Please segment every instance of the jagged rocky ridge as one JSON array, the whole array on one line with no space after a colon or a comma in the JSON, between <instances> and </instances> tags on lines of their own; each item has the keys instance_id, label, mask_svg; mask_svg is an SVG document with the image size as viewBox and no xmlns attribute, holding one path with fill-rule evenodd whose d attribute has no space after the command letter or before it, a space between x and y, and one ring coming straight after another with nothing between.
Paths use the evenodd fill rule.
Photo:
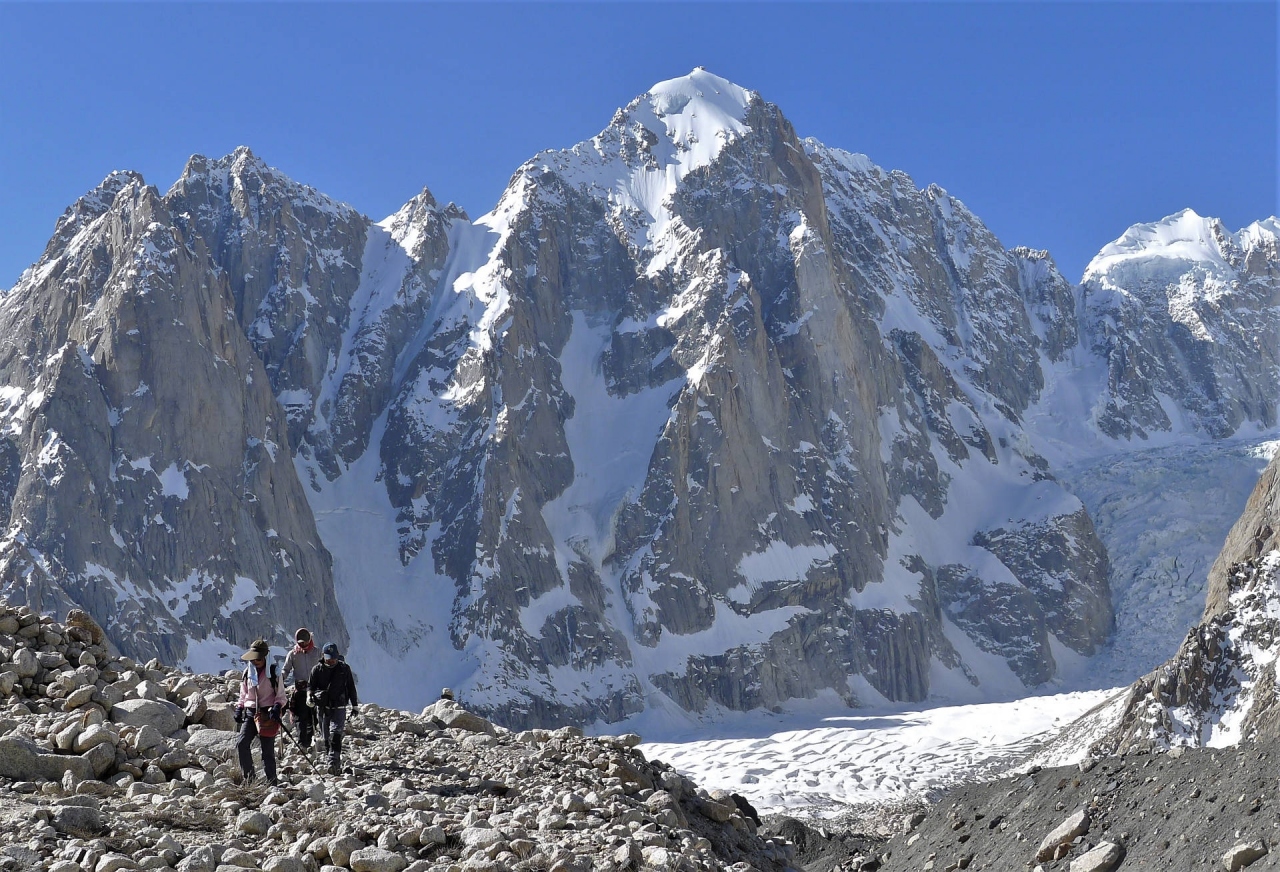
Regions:
<instances>
[{"instance_id":1,"label":"jagged rocky ridge","mask_svg":"<svg viewBox=\"0 0 1280 872\"><path fill-rule=\"evenodd\" d=\"M378 685L379 696L412 702L447 681L475 707L512 725L619 720L648 706L759 708L826 693L843 702L1016 692L1055 675L1054 646L1088 655L1105 642L1112 623L1107 557L1084 507L1055 481L1048 457L1084 440L1114 451L1153 436L1221 435L1275 425L1275 224L1263 222L1235 235L1190 213L1132 232L1098 256L1080 289L1061 278L1045 252L1008 251L947 192L797 135L775 105L701 70L637 97L592 141L537 156L517 171L496 209L476 222L424 192L379 225L285 177L244 149L215 162L197 156L167 195L119 173L67 211L43 257L0 302L8 529L0 548L0 578L11 595L64 612L76 603L97 617L126 653L205 663L264 632L280 640L302 622L343 643L371 681L392 670L425 676L417 685Z\"/></svg>"},{"instance_id":2,"label":"jagged rocky ridge","mask_svg":"<svg viewBox=\"0 0 1280 872\"><path fill-rule=\"evenodd\" d=\"M113 643L127 651L178 660L201 640L250 638L267 628L306 622L337 641L348 637L333 595L331 566L292 463L286 423L272 380L286 379L306 353L269 346L242 316L270 306L275 298L265 290L286 284L289 264L307 272L307 284L328 297L356 278L335 268L331 288L322 285L322 247L347 236L363 239L363 228L353 210L334 208L295 184L284 197L270 174L221 175L227 215L216 216L207 201L218 182L194 183L204 161L193 158L188 175L164 198L134 174L116 173L64 214L43 258L0 303L0 370L3 374L3 510L10 523L0 546L0 572L9 595L60 615L80 606L110 628ZM280 306L281 330L291 327L292 309ZM214 232L217 219L237 227L235 235ZM279 264L280 275L252 276ZM246 250L256 241L268 255Z\"/></svg>"},{"instance_id":3,"label":"jagged rocky ridge","mask_svg":"<svg viewBox=\"0 0 1280 872\"><path fill-rule=\"evenodd\" d=\"M344 775L323 778L282 734L281 786L240 784L231 707L239 692L239 673L193 674L109 653L101 630L81 611L66 626L29 610L0 604L0 696L0 821L0 870L94 872L141 869L211 872L233 868L271 872L458 872L465 870L719 870L791 870L792 845L759 833L756 814L743 799L699 787L658 761L645 760L635 735L589 738L573 727L512 733L444 699L417 715L365 704L348 723Z\"/></svg>"}]
</instances>

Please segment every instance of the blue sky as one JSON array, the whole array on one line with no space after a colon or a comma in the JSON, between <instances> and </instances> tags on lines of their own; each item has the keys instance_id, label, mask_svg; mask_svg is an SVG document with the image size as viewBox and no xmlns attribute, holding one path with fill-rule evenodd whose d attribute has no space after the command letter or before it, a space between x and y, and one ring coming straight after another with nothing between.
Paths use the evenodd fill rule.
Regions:
<instances>
[{"instance_id":1,"label":"blue sky","mask_svg":"<svg viewBox=\"0 0 1280 872\"><path fill-rule=\"evenodd\" d=\"M136 169L163 191L178 177L189 154L223 155L242 143L282 170L380 220L425 186L478 216L493 206L515 167L544 148L569 146L603 129L615 109L653 84L701 65L776 102L800 133L910 173L920 187L935 181L968 205L1006 244L1050 249L1068 278L1077 280L1090 257L1132 223L1157 220L1184 207L1224 219L1232 230L1277 212L1277 19L1275 3L943 3L465 4L24 5L0 2L0 287L7 287L38 257L63 209L115 168Z\"/></svg>"}]
</instances>

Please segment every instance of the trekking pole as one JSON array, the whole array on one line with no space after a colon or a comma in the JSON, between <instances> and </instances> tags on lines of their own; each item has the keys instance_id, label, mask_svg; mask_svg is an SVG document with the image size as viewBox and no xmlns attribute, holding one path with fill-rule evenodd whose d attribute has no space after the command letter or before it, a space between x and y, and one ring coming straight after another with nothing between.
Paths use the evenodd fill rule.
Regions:
<instances>
[{"instance_id":1,"label":"trekking pole","mask_svg":"<svg viewBox=\"0 0 1280 872\"><path fill-rule=\"evenodd\" d=\"M313 774L319 774L318 770L314 766L307 751L303 749L296 739L287 725L281 719L281 730L290 740L297 749Z\"/></svg>"}]
</instances>

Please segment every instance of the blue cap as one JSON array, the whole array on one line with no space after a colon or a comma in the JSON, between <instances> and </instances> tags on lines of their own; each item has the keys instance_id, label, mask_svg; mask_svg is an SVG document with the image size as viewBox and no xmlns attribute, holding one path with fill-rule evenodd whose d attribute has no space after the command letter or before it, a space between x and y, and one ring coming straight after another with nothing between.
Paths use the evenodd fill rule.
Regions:
<instances>
[{"instance_id":1,"label":"blue cap","mask_svg":"<svg viewBox=\"0 0 1280 872\"><path fill-rule=\"evenodd\" d=\"M321 652L326 659L338 659L340 656L339 650L336 644L331 642L325 645Z\"/></svg>"}]
</instances>

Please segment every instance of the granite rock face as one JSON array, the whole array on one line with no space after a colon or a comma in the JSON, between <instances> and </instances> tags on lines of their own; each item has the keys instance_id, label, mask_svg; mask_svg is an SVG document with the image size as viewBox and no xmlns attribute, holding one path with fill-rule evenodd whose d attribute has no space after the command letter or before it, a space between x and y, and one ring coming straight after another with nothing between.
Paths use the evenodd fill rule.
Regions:
<instances>
[{"instance_id":1,"label":"granite rock face","mask_svg":"<svg viewBox=\"0 0 1280 872\"><path fill-rule=\"evenodd\" d=\"M1073 339L1074 291L1040 254L1004 251L975 218L937 187L923 191L855 156L801 141L775 106L712 75L697 72L637 98L590 143L536 157L517 172L497 209L471 227L457 227L442 289L420 342L401 351L403 375L388 409L377 468L329 475L322 463L308 465L325 515L339 490L381 484L395 509L399 563L420 588L452 582L450 641L485 665L461 681L468 700L513 722L613 720L639 710L655 689L688 709L765 707L828 691L853 704L862 696L923 700L936 662L969 688L1002 671L1031 686L1055 674L1049 635L1086 654L1106 639L1111 619L1105 554L1080 503L1055 483L1020 431L1020 421L1041 388L1040 354L1061 358ZM372 635L388 653L402 654L439 621L422 593L367 616ZM1035 488L1043 509L1035 519L966 513L955 494L989 484L993 504ZM966 663L947 633L973 640L983 662ZM892 244L876 235L881 213L896 225Z\"/></svg>"},{"instance_id":2,"label":"granite rock face","mask_svg":"<svg viewBox=\"0 0 1280 872\"><path fill-rule=\"evenodd\" d=\"M1125 236L1095 262L1083 289L1066 282L1045 252L1007 249L946 191L797 135L777 106L701 69L632 100L592 141L539 155L518 169L495 210L474 222L425 191L378 224L269 168L245 149L218 161L195 157L167 195L119 173L67 211L43 257L0 302L7 338L0 352L0 502L12 519L0 547L0 581L12 595L63 612L76 605L94 616L121 650L188 661L306 624L346 647L368 694L418 709L442 682L457 687L468 708L515 726L621 720L665 696L687 710L777 708L796 698L919 700L1036 686L1057 674L1053 645L1092 655L1112 629L1108 557L1082 504L1056 481L1042 445L1069 409L1089 435L1117 451L1163 429L1211 438L1274 424L1275 367L1242 371L1275 291L1274 227L1214 238L1224 265L1153 283L1165 231ZM1156 407L1141 398L1140 356L1162 362ZM1168 337L1187 311L1214 328L1190 344ZM1161 321L1159 298L1175 291L1190 302Z\"/></svg>"},{"instance_id":3,"label":"granite rock face","mask_svg":"<svg viewBox=\"0 0 1280 872\"><path fill-rule=\"evenodd\" d=\"M95 617L121 651L180 660L190 640L221 639L228 648L305 623L345 642L345 629L333 595L329 556L320 542L290 455L286 418L272 391L270 361L258 356L241 319L245 288L243 278L217 262L225 240L197 227L200 206L183 198L188 185L207 165L194 159L183 181L164 197L134 174L114 174L65 213L43 257L0 302L5 339L0 348L4 401L5 506L10 522L0 547L0 581L10 596L64 615L75 605ZM252 237L263 220L291 210L294 196L317 196L290 182L280 191L250 190L248 179L266 169L245 149L216 165L244 213L235 228Z\"/></svg>"}]
</instances>

